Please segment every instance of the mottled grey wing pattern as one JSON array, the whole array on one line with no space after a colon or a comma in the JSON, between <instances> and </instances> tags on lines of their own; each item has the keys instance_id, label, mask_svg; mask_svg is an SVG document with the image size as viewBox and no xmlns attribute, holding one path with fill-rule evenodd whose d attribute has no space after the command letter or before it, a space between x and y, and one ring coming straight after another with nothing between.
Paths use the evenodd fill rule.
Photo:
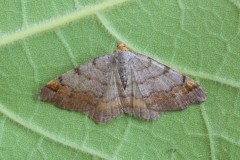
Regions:
<instances>
[{"instance_id":1,"label":"mottled grey wing pattern","mask_svg":"<svg viewBox=\"0 0 240 160\"><path fill-rule=\"evenodd\" d=\"M158 119L161 113L154 110L149 109L143 96L141 91L139 87L138 80L136 79L137 73L134 68L130 65L130 68L129 66L130 73L128 79L129 79L127 87L125 91L126 98L127 96L129 101L129 103L128 104L123 106L124 108L124 112L134 116L140 119L153 120L154 120Z\"/></svg>"},{"instance_id":2,"label":"mottled grey wing pattern","mask_svg":"<svg viewBox=\"0 0 240 160\"><path fill-rule=\"evenodd\" d=\"M58 78L48 83L41 91L39 95L39 99L53 103L59 107L65 109L73 111L77 111L82 112L87 115L91 118L98 123L103 123L122 114L121 104L119 96L119 78L117 78L117 72L115 63L113 61L113 53L96 59L67 72Z\"/></svg>"},{"instance_id":3,"label":"mottled grey wing pattern","mask_svg":"<svg viewBox=\"0 0 240 160\"><path fill-rule=\"evenodd\" d=\"M186 107L190 104L203 102L206 98L204 93L200 86L195 82L191 79L177 72L162 64L161 64L150 58L137 53L131 60L130 64L132 69L133 74L131 74L132 81L130 81L126 90L126 96L132 96L134 101L143 102L140 104L144 109L149 111L148 115L146 115L146 112L142 113L141 107L133 105L124 110L132 110L127 112L133 115L145 119L155 120L159 117L157 113L159 114L166 111L171 111L184 109ZM138 92L137 96L132 90L136 90ZM153 114L154 112L154 116L150 116Z\"/></svg>"},{"instance_id":4,"label":"mottled grey wing pattern","mask_svg":"<svg viewBox=\"0 0 240 160\"><path fill-rule=\"evenodd\" d=\"M104 123L124 113L132 115L140 119L153 120L158 119L163 112L167 111L182 110L190 104L203 102L206 98L204 92L198 84L191 79L150 58L140 54L129 52L124 45L120 45L118 48L116 53L97 58L79 67L69 71L58 78L48 83L41 91L39 95L39 99L56 104L58 107L69 110L82 112L98 123Z\"/></svg>"}]
</instances>

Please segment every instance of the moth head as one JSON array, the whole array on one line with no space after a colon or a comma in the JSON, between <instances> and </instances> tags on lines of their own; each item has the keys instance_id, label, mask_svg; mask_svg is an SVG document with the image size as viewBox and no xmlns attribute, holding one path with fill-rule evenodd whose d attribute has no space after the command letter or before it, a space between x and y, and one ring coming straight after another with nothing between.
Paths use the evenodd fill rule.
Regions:
<instances>
[{"instance_id":1,"label":"moth head","mask_svg":"<svg viewBox=\"0 0 240 160\"><path fill-rule=\"evenodd\" d=\"M124 43L119 43L121 44L118 44L116 51L117 52L128 51L129 50Z\"/></svg>"}]
</instances>

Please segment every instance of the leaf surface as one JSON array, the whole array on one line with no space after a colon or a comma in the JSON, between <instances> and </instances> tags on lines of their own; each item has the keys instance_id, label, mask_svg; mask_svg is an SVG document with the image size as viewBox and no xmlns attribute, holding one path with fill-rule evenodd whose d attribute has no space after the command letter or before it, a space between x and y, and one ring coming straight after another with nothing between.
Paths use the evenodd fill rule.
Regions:
<instances>
[{"instance_id":1,"label":"leaf surface","mask_svg":"<svg viewBox=\"0 0 240 160\"><path fill-rule=\"evenodd\" d=\"M211 1L207 0L193 1L184 0L156 1L143 0L131 1L126 0L78 1L61 1L57 0L23 1L0 1L0 92L0 159L194 159L238 159L240 147L239 135L240 131L240 69L239 65L240 57L240 11L240 4L238 0L223 0ZM50 104L38 101L37 96L40 90L47 82L69 70L96 57L113 52L118 42L123 42L131 49L151 57L194 79L201 84L207 94L207 101L200 105L194 105L183 111L166 113L156 122L141 121L126 115L105 125L97 125L91 120L82 114L61 110Z\"/></svg>"}]
</instances>

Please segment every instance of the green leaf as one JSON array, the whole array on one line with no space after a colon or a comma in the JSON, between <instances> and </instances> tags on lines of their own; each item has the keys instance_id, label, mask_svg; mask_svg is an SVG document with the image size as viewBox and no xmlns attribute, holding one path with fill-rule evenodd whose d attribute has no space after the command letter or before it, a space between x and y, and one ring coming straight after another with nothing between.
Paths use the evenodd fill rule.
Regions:
<instances>
[{"instance_id":1,"label":"green leaf","mask_svg":"<svg viewBox=\"0 0 240 160\"><path fill-rule=\"evenodd\" d=\"M203 0L196 1L182 0L157 0L153 1L145 0L130 1L126 0L84 1L61 1L57 0L51 1L6 1L0 0L0 7L0 159L179 159L238 159L240 147L239 135L240 131L240 69L239 65L240 59L240 2L236 0L219 0L215 1ZM77 66L93 58L113 52L118 42L123 42L131 49L151 57L191 77L201 84L207 94L207 101L200 105L194 105L183 111L166 113L156 122L141 121L126 115L116 119L105 125L97 125L91 120L82 114L58 109L51 104L38 101L37 96L40 90L48 81Z\"/></svg>"}]
</instances>

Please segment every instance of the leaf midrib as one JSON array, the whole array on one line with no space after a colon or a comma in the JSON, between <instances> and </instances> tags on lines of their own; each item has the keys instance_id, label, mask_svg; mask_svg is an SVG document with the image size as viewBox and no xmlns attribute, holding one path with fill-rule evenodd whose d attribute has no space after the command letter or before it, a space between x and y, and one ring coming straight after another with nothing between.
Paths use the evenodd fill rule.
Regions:
<instances>
[{"instance_id":1,"label":"leaf midrib","mask_svg":"<svg viewBox=\"0 0 240 160\"><path fill-rule=\"evenodd\" d=\"M73 12L69 12L69 14L63 15L59 16L61 17L56 17L40 23L31 25L14 32L7 34L3 35L0 39L0 47L3 47L14 42L27 38L40 33L49 31L55 28L61 27L75 21L86 17L97 13L111 7L122 4L123 3L129 1L129 0L108 0L94 5L90 5L85 7L80 10L77 10Z\"/></svg>"}]
</instances>

